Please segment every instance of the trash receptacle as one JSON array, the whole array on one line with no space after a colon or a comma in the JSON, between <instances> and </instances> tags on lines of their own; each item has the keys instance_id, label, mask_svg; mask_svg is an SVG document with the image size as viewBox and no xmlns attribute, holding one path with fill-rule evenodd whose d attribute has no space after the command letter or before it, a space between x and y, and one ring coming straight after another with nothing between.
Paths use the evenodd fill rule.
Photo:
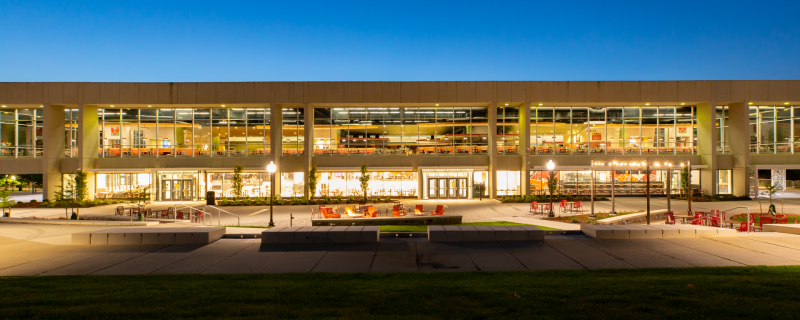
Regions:
<instances>
[{"instance_id":1,"label":"trash receptacle","mask_svg":"<svg viewBox=\"0 0 800 320\"><path fill-rule=\"evenodd\" d=\"M206 197L207 201L206 205L216 205L215 200L215 191L207 191Z\"/></svg>"}]
</instances>

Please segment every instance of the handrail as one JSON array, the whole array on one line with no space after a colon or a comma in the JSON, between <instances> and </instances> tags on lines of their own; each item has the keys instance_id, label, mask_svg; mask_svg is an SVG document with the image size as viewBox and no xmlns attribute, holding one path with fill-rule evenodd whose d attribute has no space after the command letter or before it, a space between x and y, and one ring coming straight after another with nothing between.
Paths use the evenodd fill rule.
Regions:
<instances>
[{"instance_id":1,"label":"handrail","mask_svg":"<svg viewBox=\"0 0 800 320\"><path fill-rule=\"evenodd\" d=\"M209 220L209 226L213 226L213 216L212 214L205 211L206 210L202 210L183 204L175 204L173 207L174 211L177 212L177 206L179 205L190 209L189 215L190 219L190 223L191 221L191 215L192 211L190 210L194 210L202 212L205 214L207 214L212 217ZM204 220L203 225L205 225L205 217ZM219 215L218 217L218 222L219 220Z\"/></svg>"},{"instance_id":2,"label":"handrail","mask_svg":"<svg viewBox=\"0 0 800 320\"><path fill-rule=\"evenodd\" d=\"M239 216L235 214L219 208L215 206L207 205L206 204L203 208L210 207L218 210L218 225L222 226L221 225L221 212L224 212L234 216L237 217L237 226L240 226L240 216Z\"/></svg>"},{"instance_id":3,"label":"handrail","mask_svg":"<svg viewBox=\"0 0 800 320\"><path fill-rule=\"evenodd\" d=\"M751 212L749 208L750 207L735 207L722 211L720 211L719 214L726 213L733 210L740 209L747 209L748 212L747 217L747 227L748 225L747 232L749 233L751 228L750 226L750 222Z\"/></svg>"}]
</instances>

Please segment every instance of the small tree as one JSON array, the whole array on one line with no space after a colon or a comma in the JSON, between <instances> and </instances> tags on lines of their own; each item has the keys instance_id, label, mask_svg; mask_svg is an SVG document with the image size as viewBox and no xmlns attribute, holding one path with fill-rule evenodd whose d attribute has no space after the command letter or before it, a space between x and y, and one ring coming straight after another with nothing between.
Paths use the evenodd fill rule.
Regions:
<instances>
[{"instance_id":1,"label":"small tree","mask_svg":"<svg viewBox=\"0 0 800 320\"><path fill-rule=\"evenodd\" d=\"M309 176L308 180L309 182L309 186L308 184L310 194L309 198L312 199L315 197L318 182L320 175L317 171L317 168L313 165L309 172Z\"/></svg>"},{"instance_id":2,"label":"small tree","mask_svg":"<svg viewBox=\"0 0 800 320\"><path fill-rule=\"evenodd\" d=\"M549 173L548 182L548 190L550 194L550 195L554 195L557 192L558 188L558 180L559 180L557 172L553 170L552 169Z\"/></svg>"},{"instance_id":3,"label":"small tree","mask_svg":"<svg viewBox=\"0 0 800 320\"><path fill-rule=\"evenodd\" d=\"M777 184L771 184L766 187L769 199L769 203L768 212L769 214L776 215L776 209L773 203L773 200L774 196L779 189L779 185Z\"/></svg>"},{"instance_id":4,"label":"small tree","mask_svg":"<svg viewBox=\"0 0 800 320\"><path fill-rule=\"evenodd\" d=\"M5 217L10 217L10 208L6 212L5 208L9 208L15 203L16 202L11 199L10 194L11 196L11 190L0 190L0 208L3 208L3 212L2 216Z\"/></svg>"},{"instance_id":5,"label":"small tree","mask_svg":"<svg viewBox=\"0 0 800 320\"><path fill-rule=\"evenodd\" d=\"M370 176L367 172L367 166L366 164L362 164L360 168L361 175L359 178L361 188L364 195L364 201L368 200L367 199L368 189L368 184L370 180Z\"/></svg>"},{"instance_id":6,"label":"small tree","mask_svg":"<svg viewBox=\"0 0 800 320\"><path fill-rule=\"evenodd\" d=\"M232 186L236 199L240 198L242 196L243 182L242 176L241 173L243 172L244 168L239 164L238 164L234 166L234 173L232 179Z\"/></svg>"},{"instance_id":7,"label":"small tree","mask_svg":"<svg viewBox=\"0 0 800 320\"><path fill-rule=\"evenodd\" d=\"M688 198L692 196L691 191L691 185L689 179L689 171L688 167L684 167L681 172L680 174L681 192L686 194Z\"/></svg>"},{"instance_id":8,"label":"small tree","mask_svg":"<svg viewBox=\"0 0 800 320\"><path fill-rule=\"evenodd\" d=\"M75 172L74 185L74 198L75 202L81 202L87 199L88 195L88 173L84 170L79 170Z\"/></svg>"},{"instance_id":9,"label":"small tree","mask_svg":"<svg viewBox=\"0 0 800 320\"><path fill-rule=\"evenodd\" d=\"M131 200L139 207L143 207L151 203L151 199L150 186L148 185L140 189L137 189L133 191Z\"/></svg>"}]
</instances>

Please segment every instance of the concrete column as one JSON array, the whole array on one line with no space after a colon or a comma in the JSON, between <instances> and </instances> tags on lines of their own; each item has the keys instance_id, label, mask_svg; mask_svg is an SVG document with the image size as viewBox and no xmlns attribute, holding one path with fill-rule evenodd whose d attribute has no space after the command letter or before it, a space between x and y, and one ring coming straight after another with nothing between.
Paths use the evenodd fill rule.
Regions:
<instances>
[{"instance_id":1,"label":"concrete column","mask_svg":"<svg viewBox=\"0 0 800 320\"><path fill-rule=\"evenodd\" d=\"M778 186L778 190L783 191L787 190L786 189L786 169L772 169L771 172L771 183L772 185L776 185Z\"/></svg>"},{"instance_id":2,"label":"concrete column","mask_svg":"<svg viewBox=\"0 0 800 320\"><path fill-rule=\"evenodd\" d=\"M275 196L280 196L281 184L280 173L282 169L280 165L280 161L282 157L282 135L283 131L282 126L282 108L277 104L273 102L270 106L270 136L271 150L270 161L273 161L277 167L275 174L275 185L270 187L275 189Z\"/></svg>"},{"instance_id":3,"label":"concrete column","mask_svg":"<svg viewBox=\"0 0 800 320\"><path fill-rule=\"evenodd\" d=\"M78 129L78 168L85 170L90 169L94 167L94 161L98 158L99 148L99 136L98 107L93 105L87 105L79 104ZM89 191L88 195L90 199L94 199L96 191L96 181L94 172L89 172L87 180Z\"/></svg>"},{"instance_id":4,"label":"concrete column","mask_svg":"<svg viewBox=\"0 0 800 320\"><path fill-rule=\"evenodd\" d=\"M520 106L519 115L519 138L520 148L519 153L521 158L520 175L521 182L520 180L521 195L530 195L530 179L529 172L530 162L529 164L530 156L530 103L525 103Z\"/></svg>"},{"instance_id":5,"label":"concrete column","mask_svg":"<svg viewBox=\"0 0 800 320\"><path fill-rule=\"evenodd\" d=\"M488 184L489 192L489 198L493 199L497 197L497 144L497 102L492 102L488 108L488 140L489 162L489 186Z\"/></svg>"},{"instance_id":6,"label":"concrete column","mask_svg":"<svg viewBox=\"0 0 800 320\"><path fill-rule=\"evenodd\" d=\"M701 180L701 188L704 189L705 195L714 195L717 191L717 154L716 149L717 145L716 124L716 105L714 101L709 103L702 103L697 105L697 139L696 141L698 153L701 159L701 163L709 168L700 170Z\"/></svg>"},{"instance_id":7,"label":"concrete column","mask_svg":"<svg viewBox=\"0 0 800 320\"><path fill-rule=\"evenodd\" d=\"M303 157L304 167L304 194L306 198L311 197L309 185L309 172L311 168L314 152L314 117L313 106L311 106L306 102L303 107L304 109L304 153Z\"/></svg>"},{"instance_id":8,"label":"concrete column","mask_svg":"<svg viewBox=\"0 0 800 320\"><path fill-rule=\"evenodd\" d=\"M749 144L750 140L748 127L749 125L749 108L746 102L729 103L729 122L728 141L730 153L733 158L732 183L733 184L732 193L737 196L750 195L750 182Z\"/></svg>"},{"instance_id":9,"label":"concrete column","mask_svg":"<svg viewBox=\"0 0 800 320\"><path fill-rule=\"evenodd\" d=\"M43 107L43 162L43 198L53 200L55 191L60 184L61 173L60 169L61 161L65 156L65 115L64 106L57 105L44 104Z\"/></svg>"}]
</instances>

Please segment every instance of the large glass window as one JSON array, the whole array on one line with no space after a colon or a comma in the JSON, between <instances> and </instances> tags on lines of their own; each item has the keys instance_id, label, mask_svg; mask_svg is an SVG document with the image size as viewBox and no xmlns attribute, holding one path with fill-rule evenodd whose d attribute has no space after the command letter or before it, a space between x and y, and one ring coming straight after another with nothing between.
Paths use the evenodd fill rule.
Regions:
<instances>
[{"instance_id":1,"label":"large glass window","mask_svg":"<svg viewBox=\"0 0 800 320\"><path fill-rule=\"evenodd\" d=\"M519 195L520 189L520 171L496 171L497 181L497 196L515 195Z\"/></svg>"},{"instance_id":2,"label":"large glass window","mask_svg":"<svg viewBox=\"0 0 800 320\"><path fill-rule=\"evenodd\" d=\"M77 137L78 137L78 109L64 109L65 113L65 132L64 136L65 154L67 158L77 157L78 155ZM38 128L37 131L41 131Z\"/></svg>"},{"instance_id":3,"label":"large glass window","mask_svg":"<svg viewBox=\"0 0 800 320\"><path fill-rule=\"evenodd\" d=\"M242 197L270 197L270 178L268 173L251 173L245 172L241 174L242 178ZM207 173L208 191L214 191L216 197L227 197L229 198L236 197L232 186L233 173Z\"/></svg>"},{"instance_id":4,"label":"large glass window","mask_svg":"<svg viewBox=\"0 0 800 320\"><path fill-rule=\"evenodd\" d=\"M284 108L282 111L282 125L283 135L282 146L283 154L288 155L302 155L304 151L304 110L301 108Z\"/></svg>"},{"instance_id":5,"label":"large glass window","mask_svg":"<svg viewBox=\"0 0 800 320\"><path fill-rule=\"evenodd\" d=\"M102 198L130 199L134 197L134 192L151 186L151 173L98 173L95 177L96 189L95 198ZM150 189L152 194L152 189Z\"/></svg>"},{"instance_id":6,"label":"large glass window","mask_svg":"<svg viewBox=\"0 0 800 320\"><path fill-rule=\"evenodd\" d=\"M0 157L38 157L42 156L42 110L28 109L3 109L0 113ZM72 133L70 129L67 133Z\"/></svg>"},{"instance_id":7,"label":"large glass window","mask_svg":"<svg viewBox=\"0 0 800 320\"><path fill-rule=\"evenodd\" d=\"M722 154L729 154L728 135L728 127L729 113L728 106L716 106L716 128L715 132L717 140L717 153Z\"/></svg>"}]
</instances>

